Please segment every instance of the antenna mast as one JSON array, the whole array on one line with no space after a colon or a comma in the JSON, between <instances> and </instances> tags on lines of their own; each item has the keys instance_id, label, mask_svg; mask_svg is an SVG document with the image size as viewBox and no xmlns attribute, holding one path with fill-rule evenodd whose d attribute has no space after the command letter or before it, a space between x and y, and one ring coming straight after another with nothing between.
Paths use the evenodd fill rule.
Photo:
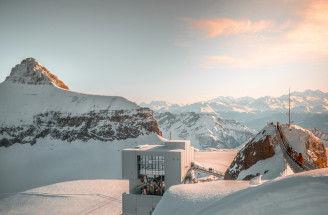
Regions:
<instances>
[{"instance_id":1,"label":"antenna mast","mask_svg":"<svg viewBox=\"0 0 328 215\"><path fill-rule=\"evenodd\" d=\"M291 117L290 112L290 87L289 89L289 128L290 126L290 122L291 124L290 119L290 115Z\"/></svg>"}]
</instances>

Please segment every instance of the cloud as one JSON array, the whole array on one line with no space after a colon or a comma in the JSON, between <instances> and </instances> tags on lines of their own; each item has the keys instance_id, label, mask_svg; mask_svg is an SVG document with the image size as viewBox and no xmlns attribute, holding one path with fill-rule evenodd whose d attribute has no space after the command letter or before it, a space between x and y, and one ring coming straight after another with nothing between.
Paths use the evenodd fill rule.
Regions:
<instances>
[{"instance_id":1,"label":"cloud","mask_svg":"<svg viewBox=\"0 0 328 215\"><path fill-rule=\"evenodd\" d=\"M328 45L327 41L328 35L328 1L324 0L317 0L313 1L308 1L308 5L301 11L295 11L300 17L300 21L289 25L282 33L274 36L269 39L265 40L259 44L255 41L245 41L245 43L252 43L252 52L236 50L234 55L207 56L204 60L204 68L217 68L221 67L230 68L245 68L271 65L284 64L294 62L312 62L326 63L328 58ZM214 33L209 35L215 35Z\"/></svg>"},{"instance_id":2,"label":"cloud","mask_svg":"<svg viewBox=\"0 0 328 215\"><path fill-rule=\"evenodd\" d=\"M190 22L190 29L201 30L204 34L205 38L209 39L214 38L221 35L230 35L244 33L254 33L272 29L273 25L272 21L268 20L261 20L254 22L248 19L239 20L235 20L226 18L219 18L215 19L200 20L188 19L183 20Z\"/></svg>"}]
</instances>

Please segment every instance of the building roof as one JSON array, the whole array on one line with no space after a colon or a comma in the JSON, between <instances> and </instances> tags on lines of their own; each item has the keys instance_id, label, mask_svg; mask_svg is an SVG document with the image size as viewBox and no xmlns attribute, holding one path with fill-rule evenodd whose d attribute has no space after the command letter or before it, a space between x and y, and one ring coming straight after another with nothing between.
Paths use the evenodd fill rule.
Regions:
<instances>
[{"instance_id":1,"label":"building roof","mask_svg":"<svg viewBox=\"0 0 328 215\"><path fill-rule=\"evenodd\" d=\"M151 151L160 152L173 151L177 152L179 151L183 151L187 148L185 147L190 147L190 141L186 140L167 140L169 141L164 141L164 145L141 145L134 147L136 148L124 149L124 151Z\"/></svg>"}]
</instances>

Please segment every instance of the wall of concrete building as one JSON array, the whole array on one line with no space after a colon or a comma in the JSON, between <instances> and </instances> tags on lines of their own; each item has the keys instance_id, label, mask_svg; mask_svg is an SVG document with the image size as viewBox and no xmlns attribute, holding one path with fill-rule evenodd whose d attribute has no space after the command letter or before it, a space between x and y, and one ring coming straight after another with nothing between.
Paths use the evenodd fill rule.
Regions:
<instances>
[{"instance_id":1,"label":"wall of concrete building","mask_svg":"<svg viewBox=\"0 0 328 215\"><path fill-rule=\"evenodd\" d=\"M127 179L136 179L138 178L137 160L136 151L124 150L122 152L122 178Z\"/></svg>"},{"instance_id":2,"label":"wall of concrete building","mask_svg":"<svg viewBox=\"0 0 328 215\"><path fill-rule=\"evenodd\" d=\"M122 206L123 215L142 215L151 214L154 210L156 206L161 199L162 198L161 196L147 195L143 195L127 194L123 193L122 197L123 207Z\"/></svg>"},{"instance_id":3,"label":"wall of concrete building","mask_svg":"<svg viewBox=\"0 0 328 215\"><path fill-rule=\"evenodd\" d=\"M165 183L166 189L174 185L181 184L182 179L181 172L181 152L179 151L177 152L173 152L165 153Z\"/></svg>"},{"instance_id":4,"label":"wall of concrete building","mask_svg":"<svg viewBox=\"0 0 328 215\"><path fill-rule=\"evenodd\" d=\"M170 142L166 144L168 150L158 151L144 150L146 151L130 150L122 150L122 177L129 180L130 189L129 190L130 194L123 194L122 198L123 200L123 214L127 215L132 214L150 214L154 209L161 198L161 196L149 195L141 195L135 193L135 188L142 183L138 177L137 155L160 155L165 157L165 187L166 191L170 186L181 184L194 159L194 150L190 146L190 142L186 140L186 143L176 141L178 142ZM182 150L175 150L177 149L184 149Z\"/></svg>"},{"instance_id":5,"label":"wall of concrete building","mask_svg":"<svg viewBox=\"0 0 328 215\"><path fill-rule=\"evenodd\" d=\"M189 142L189 146L190 145L190 141L177 141L172 140L170 141L165 142L165 147L169 149L186 149L184 148L188 146L188 142Z\"/></svg>"}]
</instances>

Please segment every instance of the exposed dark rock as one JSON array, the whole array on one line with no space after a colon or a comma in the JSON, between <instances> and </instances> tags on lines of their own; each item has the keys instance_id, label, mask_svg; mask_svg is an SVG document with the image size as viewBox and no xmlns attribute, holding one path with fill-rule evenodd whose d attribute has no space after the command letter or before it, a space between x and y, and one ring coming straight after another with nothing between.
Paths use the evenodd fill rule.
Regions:
<instances>
[{"instance_id":1,"label":"exposed dark rock","mask_svg":"<svg viewBox=\"0 0 328 215\"><path fill-rule=\"evenodd\" d=\"M52 138L71 142L76 140L87 141L91 139L103 141L123 140L130 138L135 138L141 135L146 135L151 133L155 133L161 136L161 132L158 126L157 121L153 118L151 109L145 108L141 108L130 111L119 110L117 111L109 111L91 112L79 115L65 114L58 112L49 112L38 114L33 117L33 122L31 125L27 125L8 127L0 127L0 135L8 137L0 140L0 147L7 147L15 143L27 143L34 144L38 138L43 138L48 136Z\"/></svg>"},{"instance_id":2,"label":"exposed dark rock","mask_svg":"<svg viewBox=\"0 0 328 215\"><path fill-rule=\"evenodd\" d=\"M236 180L238 177L240 172L248 169L261 160L264 160L271 157L275 154L275 149L278 145L278 140L276 136L271 134L265 134L266 130L265 129L256 136L263 135L263 138L258 139L254 138L246 144L244 148L240 151L238 153L233 161L225 173L224 180ZM257 175L248 175L242 180L249 180L259 175L260 173L255 174Z\"/></svg>"}]
</instances>

